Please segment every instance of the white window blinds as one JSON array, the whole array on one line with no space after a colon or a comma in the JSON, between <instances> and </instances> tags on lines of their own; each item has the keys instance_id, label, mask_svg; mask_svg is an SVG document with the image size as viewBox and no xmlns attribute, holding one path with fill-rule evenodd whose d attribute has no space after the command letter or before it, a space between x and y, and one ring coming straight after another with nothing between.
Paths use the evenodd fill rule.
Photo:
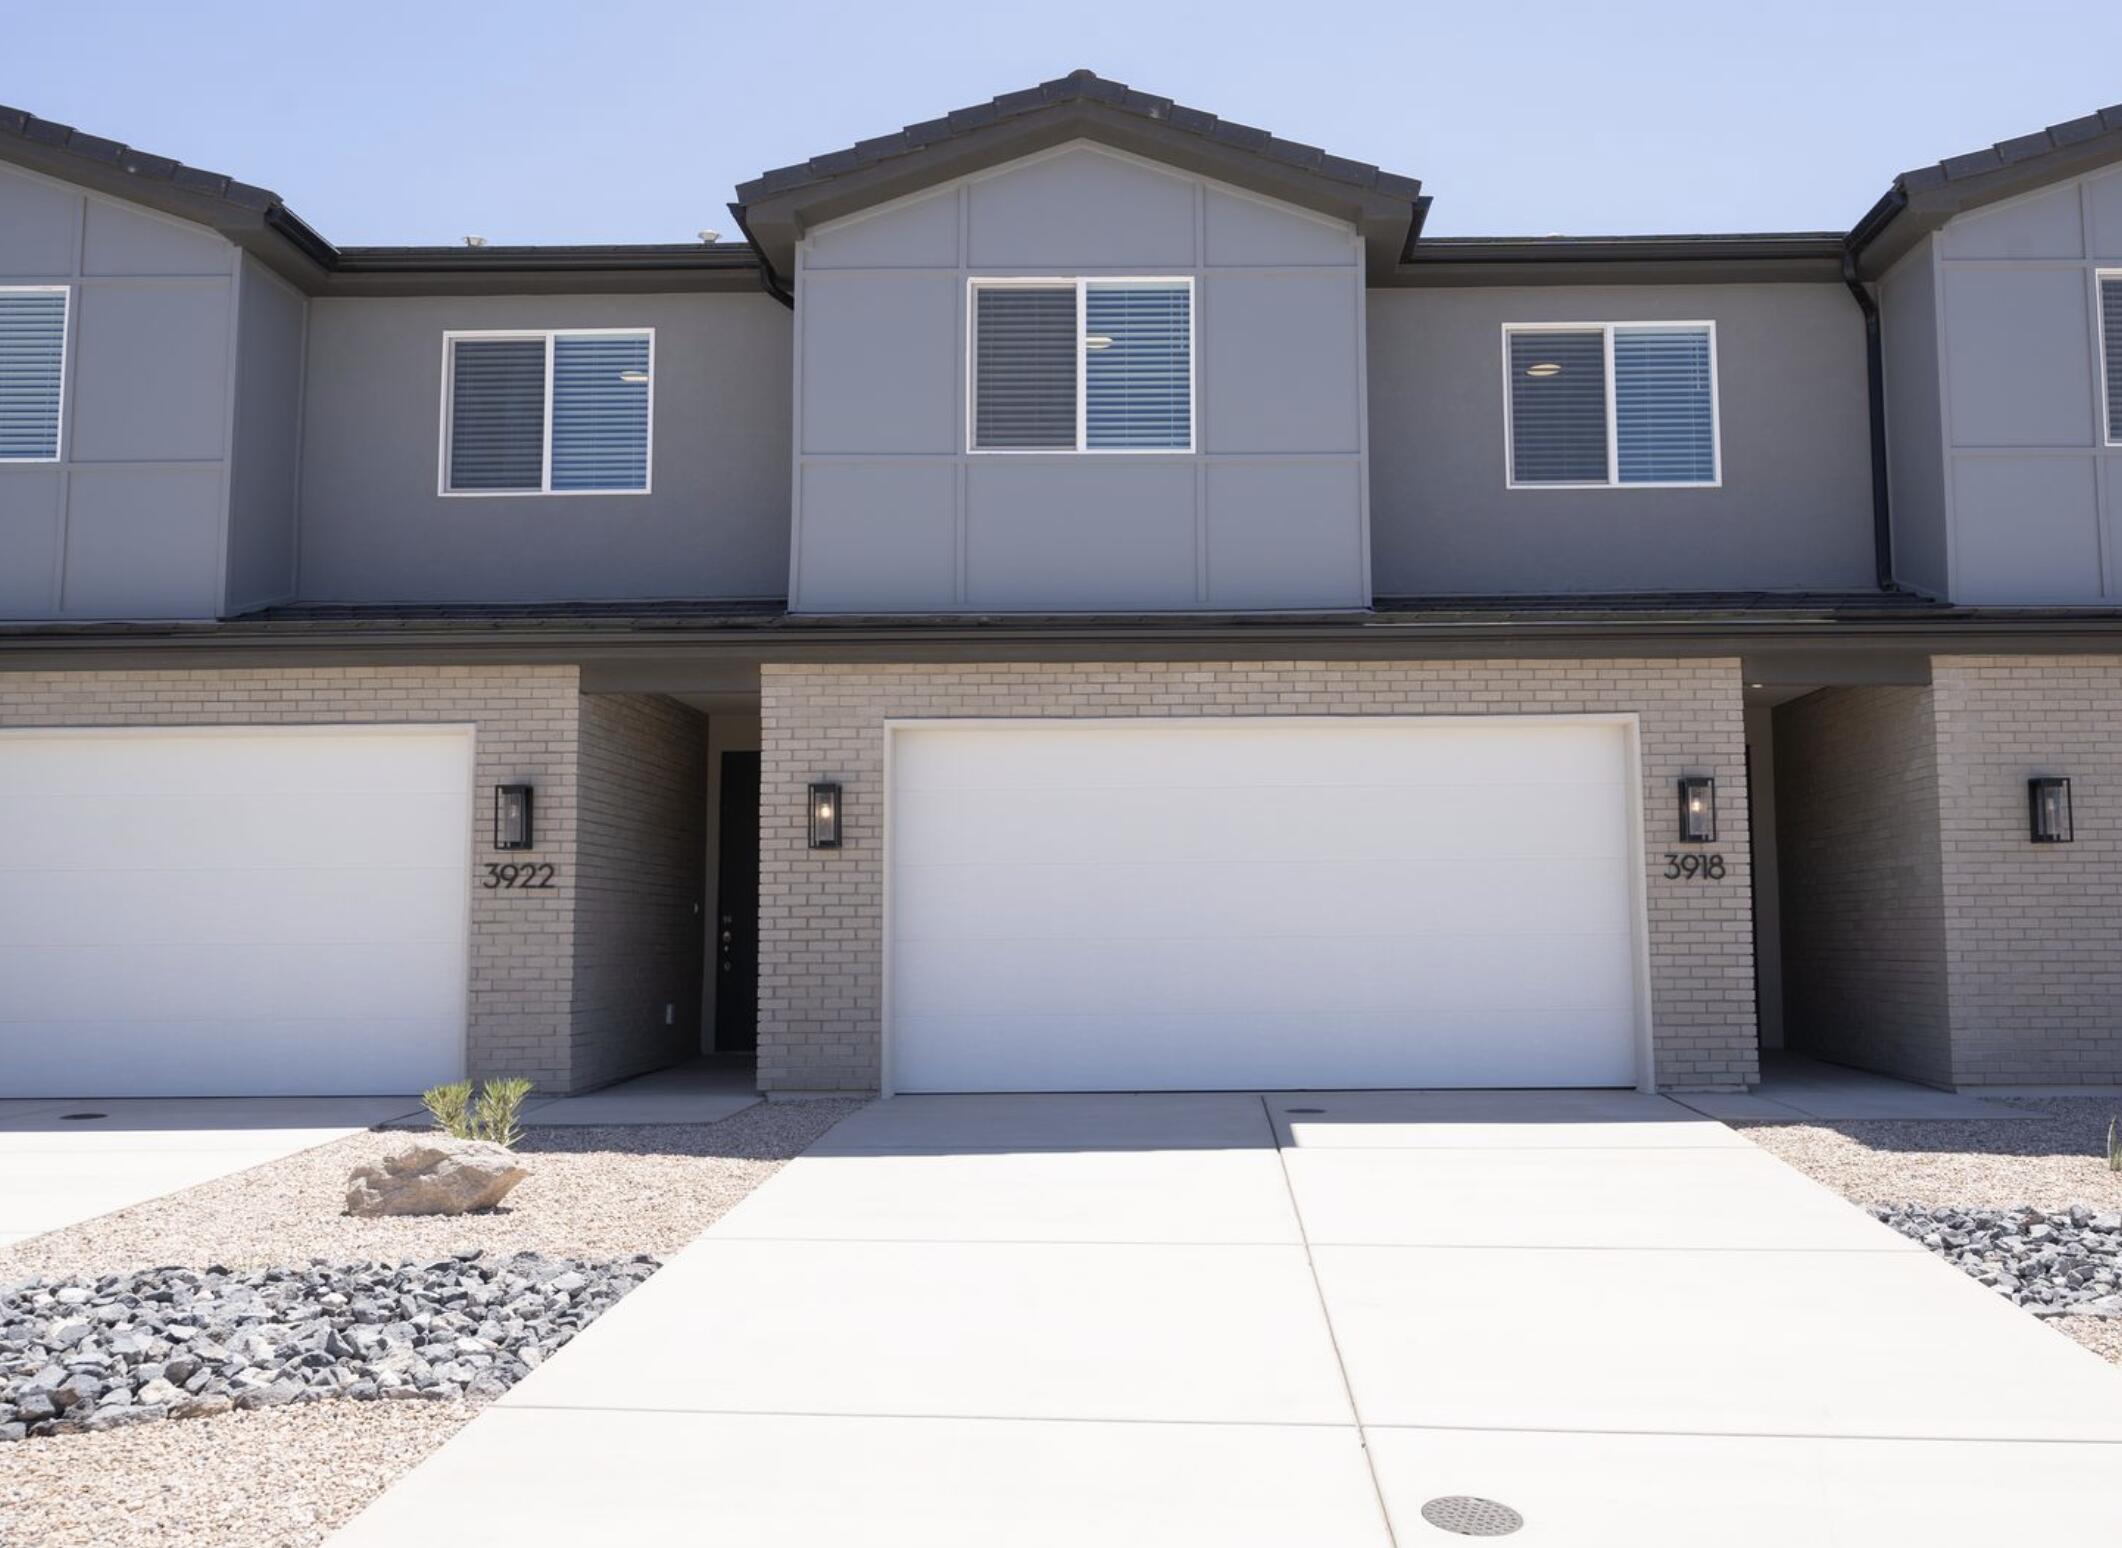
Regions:
<instances>
[{"instance_id":1,"label":"white window blinds","mask_svg":"<svg viewBox=\"0 0 2122 1548\"><path fill-rule=\"evenodd\" d=\"M1572 484L1608 481L1607 397L1604 336L1598 331L1525 332L1508 335L1509 349L1512 481L1521 484Z\"/></svg>"},{"instance_id":2,"label":"white window blinds","mask_svg":"<svg viewBox=\"0 0 2122 1548\"><path fill-rule=\"evenodd\" d=\"M586 331L498 337L461 336L450 339L443 490L456 494L637 493L649 489L653 342L651 333Z\"/></svg>"},{"instance_id":3,"label":"white window blinds","mask_svg":"<svg viewBox=\"0 0 2122 1548\"><path fill-rule=\"evenodd\" d=\"M1505 333L1509 482L1514 486L1713 486L1720 481L1716 409L1714 333L1709 323L1508 326Z\"/></svg>"},{"instance_id":4,"label":"white window blinds","mask_svg":"<svg viewBox=\"0 0 2122 1548\"><path fill-rule=\"evenodd\" d=\"M59 450L68 291L56 288L0 289L0 461L49 461L58 459Z\"/></svg>"},{"instance_id":5,"label":"white window blinds","mask_svg":"<svg viewBox=\"0 0 2122 1548\"><path fill-rule=\"evenodd\" d=\"M1076 286L1061 287L1001 286L975 290L974 445L981 449L1074 449L1077 439L1077 363L1079 344Z\"/></svg>"},{"instance_id":6,"label":"white window blinds","mask_svg":"<svg viewBox=\"0 0 2122 1548\"><path fill-rule=\"evenodd\" d=\"M1184 279L1082 280L1018 283L973 281L970 446L974 451L1188 451L1193 446L1192 285Z\"/></svg>"}]
</instances>

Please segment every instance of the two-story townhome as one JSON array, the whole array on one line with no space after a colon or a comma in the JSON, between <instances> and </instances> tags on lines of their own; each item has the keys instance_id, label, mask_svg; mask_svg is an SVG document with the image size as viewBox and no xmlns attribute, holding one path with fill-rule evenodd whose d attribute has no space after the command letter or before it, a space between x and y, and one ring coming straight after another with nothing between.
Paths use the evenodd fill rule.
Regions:
<instances>
[{"instance_id":1,"label":"two-story townhome","mask_svg":"<svg viewBox=\"0 0 2122 1548\"><path fill-rule=\"evenodd\" d=\"M0 109L0 1090L12 1095L399 1092L471 1072L579 1091L706 1050L755 1053L762 1090L954 1091L1748 1085L1779 1046L1940 1085L2122 1083L2122 109L1903 175L1847 234L1432 239L1419 182L1080 73L759 176L730 206L743 241L678 246L337 248L264 190Z\"/></svg>"}]
</instances>

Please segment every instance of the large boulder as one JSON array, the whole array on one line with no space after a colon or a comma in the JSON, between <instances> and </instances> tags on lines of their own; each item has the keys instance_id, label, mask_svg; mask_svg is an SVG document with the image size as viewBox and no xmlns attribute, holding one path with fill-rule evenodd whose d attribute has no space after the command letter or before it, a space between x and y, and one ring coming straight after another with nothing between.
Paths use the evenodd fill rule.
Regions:
<instances>
[{"instance_id":1,"label":"large boulder","mask_svg":"<svg viewBox=\"0 0 2122 1548\"><path fill-rule=\"evenodd\" d=\"M529 1174L513 1151L489 1142L438 1137L419 1140L384 1158L379 1165L362 1165L350 1175L345 1212L355 1216L457 1214L494 1207Z\"/></svg>"}]
</instances>

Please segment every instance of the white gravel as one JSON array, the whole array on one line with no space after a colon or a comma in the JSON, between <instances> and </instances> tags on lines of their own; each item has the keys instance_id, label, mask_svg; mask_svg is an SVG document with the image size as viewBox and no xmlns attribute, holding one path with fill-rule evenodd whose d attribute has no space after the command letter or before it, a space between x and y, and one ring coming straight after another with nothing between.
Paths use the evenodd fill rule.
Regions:
<instances>
[{"instance_id":1,"label":"white gravel","mask_svg":"<svg viewBox=\"0 0 2122 1548\"><path fill-rule=\"evenodd\" d=\"M0 1544L20 1548L312 1548L459 1429L476 1411L465 1403L321 1403L143 1425L97 1434L53 1436L0 1447Z\"/></svg>"},{"instance_id":2,"label":"white gravel","mask_svg":"<svg viewBox=\"0 0 2122 1548\"><path fill-rule=\"evenodd\" d=\"M471 1216L358 1219L342 1214L349 1171L407 1143L405 1133L363 1133L0 1249L0 1282L35 1274L92 1274L161 1265L244 1267L305 1264L314 1256L335 1262L436 1257L473 1245L504 1256L526 1249L557 1257L611 1259L646 1252L663 1258L684 1245L861 1103L839 1100L758 1104L714 1125L533 1129L518 1147L532 1171L497 1210Z\"/></svg>"},{"instance_id":3,"label":"white gravel","mask_svg":"<svg viewBox=\"0 0 2122 1548\"><path fill-rule=\"evenodd\" d=\"M248 1266L439 1257L462 1247L590 1259L673 1254L861 1103L838 1100L757 1105L713 1125L533 1129L519 1148L534 1170L498 1211L464 1217L357 1220L342 1215L347 1174L355 1164L405 1142L406 1135L365 1133L1 1249L0 1282L36 1274L97 1274L164 1264ZM340 1400L28 1440L0 1446L0 1548L313 1548L458 1429L476 1410L459 1402L352 1402Z\"/></svg>"},{"instance_id":4,"label":"white gravel","mask_svg":"<svg viewBox=\"0 0 2122 1548\"><path fill-rule=\"evenodd\" d=\"M2081 1201L2107 1211L2122 1206L2122 1174L2107 1169L2104 1147L2107 1124L2122 1108L2122 1102L2108 1098L1992 1099L2029 1113L2024 1120L1919 1120L1733 1124L1748 1138L1808 1175L1862 1204L1911 1202L1977 1208L2029 1204L2049 1211Z\"/></svg>"},{"instance_id":5,"label":"white gravel","mask_svg":"<svg viewBox=\"0 0 2122 1548\"><path fill-rule=\"evenodd\" d=\"M2022 1204L2058 1211L2080 1201L2105 1212L2122 1208L2122 1174L2109 1170L2105 1158L2106 1127L2122 1105L2112 1098L1991 1098L2027 1112L2025 1119L1733 1123L1748 1139L1860 1205L1913 1203L1993 1209ZM2122 1318L2079 1316L2040 1319L2049 1327L2117 1365L2122 1365Z\"/></svg>"}]
</instances>

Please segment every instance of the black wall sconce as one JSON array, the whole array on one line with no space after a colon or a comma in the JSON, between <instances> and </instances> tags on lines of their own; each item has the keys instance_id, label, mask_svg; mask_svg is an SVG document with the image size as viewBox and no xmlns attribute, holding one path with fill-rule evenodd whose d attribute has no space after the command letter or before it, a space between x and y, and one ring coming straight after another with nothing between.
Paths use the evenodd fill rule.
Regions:
<instances>
[{"instance_id":1,"label":"black wall sconce","mask_svg":"<svg viewBox=\"0 0 2122 1548\"><path fill-rule=\"evenodd\" d=\"M2063 777L2035 777L2028 780L2030 837L2033 843L2068 843L2073 841L2074 833L2070 780Z\"/></svg>"},{"instance_id":2,"label":"black wall sconce","mask_svg":"<svg viewBox=\"0 0 2122 1548\"><path fill-rule=\"evenodd\" d=\"M1679 843L1711 843L1717 838L1715 791L1715 779L1705 776L1682 776L1678 782L1679 808Z\"/></svg>"},{"instance_id":3,"label":"black wall sconce","mask_svg":"<svg viewBox=\"0 0 2122 1548\"><path fill-rule=\"evenodd\" d=\"M526 784L495 786L494 840L493 845L496 850L527 850L533 847L532 808L532 787Z\"/></svg>"},{"instance_id":4,"label":"black wall sconce","mask_svg":"<svg viewBox=\"0 0 2122 1548\"><path fill-rule=\"evenodd\" d=\"M808 788L808 847L815 849L836 849L841 847L842 820L841 787L838 783L811 783Z\"/></svg>"}]
</instances>

